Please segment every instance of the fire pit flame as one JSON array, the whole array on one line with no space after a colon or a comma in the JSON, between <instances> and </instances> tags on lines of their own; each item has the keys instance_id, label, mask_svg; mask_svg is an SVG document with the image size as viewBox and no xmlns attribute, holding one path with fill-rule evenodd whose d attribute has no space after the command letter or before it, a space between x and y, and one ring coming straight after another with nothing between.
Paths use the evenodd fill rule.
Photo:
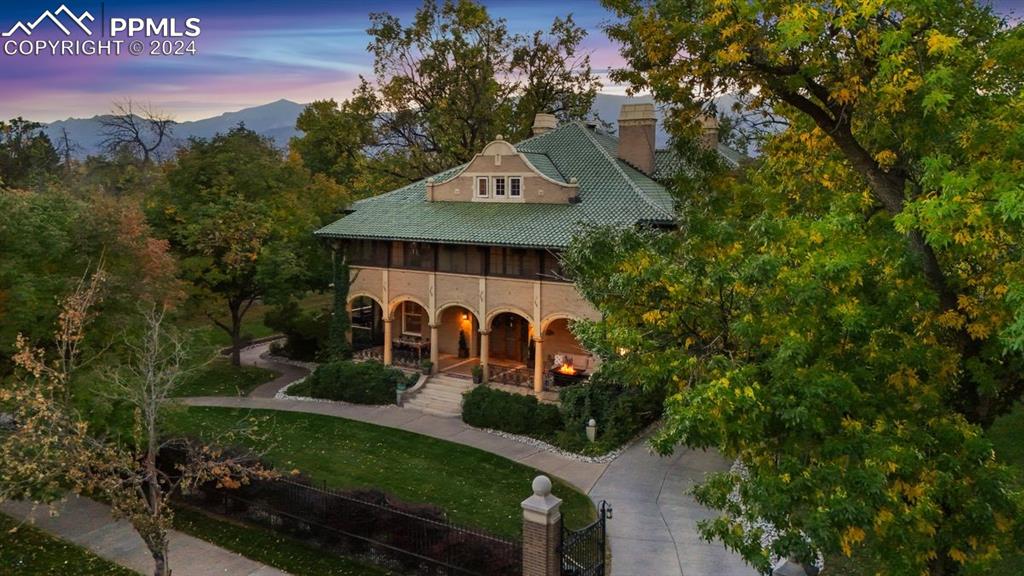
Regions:
<instances>
[{"instance_id":1,"label":"fire pit flame","mask_svg":"<svg viewBox=\"0 0 1024 576\"><path fill-rule=\"evenodd\" d=\"M575 375L577 372L573 365L568 363L563 362L557 370L559 373L569 375Z\"/></svg>"}]
</instances>

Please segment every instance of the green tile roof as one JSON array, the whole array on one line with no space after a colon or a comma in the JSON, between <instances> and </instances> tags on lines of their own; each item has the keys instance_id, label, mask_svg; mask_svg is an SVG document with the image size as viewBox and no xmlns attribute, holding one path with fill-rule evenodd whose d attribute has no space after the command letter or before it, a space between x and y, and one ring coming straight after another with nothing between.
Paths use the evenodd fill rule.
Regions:
<instances>
[{"instance_id":1,"label":"green tile roof","mask_svg":"<svg viewBox=\"0 0 1024 576\"><path fill-rule=\"evenodd\" d=\"M673 198L663 186L616 157L617 138L600 133L580 122L573 122L519 143L516 147L542 174L562 182L568 182L575 178L579 186L578 204L493 203L425 201L425 180L355 203L350 214L316 232L319 237L407 240L450 243L565 248L582 225L634 226L640 223L671 223L674 218ZM461 165L436 175L435 180L444 180L455 174Z\"/></svg>"}]
</instances>

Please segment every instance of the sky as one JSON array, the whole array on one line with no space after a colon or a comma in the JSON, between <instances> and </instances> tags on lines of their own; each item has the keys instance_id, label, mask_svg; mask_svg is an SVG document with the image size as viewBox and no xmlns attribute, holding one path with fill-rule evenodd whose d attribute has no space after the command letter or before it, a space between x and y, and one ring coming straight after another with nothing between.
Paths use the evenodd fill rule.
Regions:
<instances>
[{"instance_id":1,"label":"sky","mask_svg":"<svg viewBox=\"0 0 1024 576\"><path fill-rule=\"evenodd\" d=\"M131 98L172 114L179 121L199 119L283 99L304 103L319 99L348 97L360 74L372 76L372 59L367 52L369 11L388 11L408 23L420 0L104 0L0 0L0 32L5 32L19 21L33 22L46 10L56 11L63 3L77 16L87 11L95 17L94 28L112 18L174 18L181 29L188 18L200 18L201 34L195 40L197 55L128 55L126 38L123 55L7 55L7 41L92 39L76 29L67 37L53 23L43 22L29 38L19 31L0 40L0 118L20 117L46 122L73 117L87 117L108 112L113 101ZM512 32L526 33L548 28L554 18L572 13L578 24L590 32L583 46L589 52L594 70L600 74L623 63L616 46L603 34L602 27L614 17L595 0L482 0L493 16L506 19ZM1002 13L1019 10L1024 0L991 0ZM621 93L623 88L606 83L604 91Z\"/></svg>"},{"instance_id":2,"label":"sky","mask_svg":"<svg viewBox=\"0 0 1024 576\"><path fill-rule=\"evenodd\" d=\"M29 55L0 53L0 119L21 116L42 122L106 113L114 100L132 98L168 112L181 121L203 118L281 99L304 103L319 99L348 97L361 74L372 76L372 57L366 52L370 11L388 11L408 23L420 1L280 0L105 0L101 12L109 18L175 18L181 28L186 18L200 18L201 34L196 40L197 55L174 56L132 55L71 56ZM595 71L602 72L623 62L600 28L612 16L595 0L484 1L492 16L506 18L511 31L525 33L548 28L555 17L572 13L578 24L590 32L585 44ZM88 10L100 25L101 2L90 0L0 0L0 32L5 32L18 21L33 22L47 9L56 11L63 1L77 16ZM37 28L30 39L69 39L48 21ZM27 40L20 31L0 41L0 46L10 40ZM77 29L71 39L90 39Z\"/></svg>"}]
</instances>

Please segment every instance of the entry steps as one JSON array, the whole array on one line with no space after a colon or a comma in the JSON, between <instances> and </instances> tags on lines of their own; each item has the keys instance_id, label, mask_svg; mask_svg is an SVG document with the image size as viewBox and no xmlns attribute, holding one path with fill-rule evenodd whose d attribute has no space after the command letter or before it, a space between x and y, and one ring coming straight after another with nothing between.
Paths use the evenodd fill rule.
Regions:
<instances>
[{"instance_id":1,"label":"entry steps","mask_svg":"<svg viewBox=\"0 0 1024 576\"><path fill-rule=\"evenodd\" d=\"M472 381L442 374L438 374L430 377L419 390L410 397L403 399L403 407L412 408L434 415L448 417L461 417L463 394L474 387Z\"/></svg>"}]
</instances>

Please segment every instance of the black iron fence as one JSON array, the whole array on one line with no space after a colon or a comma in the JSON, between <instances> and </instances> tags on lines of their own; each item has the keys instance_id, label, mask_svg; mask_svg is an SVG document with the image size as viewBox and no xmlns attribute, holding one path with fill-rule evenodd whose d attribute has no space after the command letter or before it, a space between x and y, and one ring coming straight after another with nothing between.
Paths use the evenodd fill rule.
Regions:
<instances>
[{"instance_id":1,"label":"black iron fence","mask_svg":"<svg viewBox=\"0 0 1024 576\"><path fill-rule=\"evenodd\" d=\"M606 572L607 543L606 522L611 516L611 507L607 502L601 501L598 519L590 525L579 530L568 530L563 528L562 541L560 548L561 564L561 576L604 576Z\"/></svg>"},{"instance_id":2,"label":"black iron fence","mask_svg":"<svg viewBox=\"0 0 1024 576\"><path fill-rule=\"evenodd\" d=\"M343 492L288 479L254 481L237 489L219 488L212 482L189 494L179 496L186 503L242 522L263 526L343 555L362 557L404 573L431 576L521 576L522 543L452 524L437 507L394 502L382 492L372 490Z\"/></svg>"},{"instance_id":3,"label":"black iron fence","mask_svg":"<svg viewBox=\"0 0 1024 576\"><path fill-rule=\"evenodd\" d=\"M416 369L420 369L421 356L416 351L405 349L400 349L396 347L392 351L392 365ZM374 360L383 363L384 353L382 345L357 351L353 355L356 360Z\"/></svg>"},{"instance_id":4,"label":"black iron fence","mask_svg":"<svg viewBox=\"0 0 1024 576\"><path fill-rule=\"evenodd\" d=\"M492 382L512 386L526 387L532 389L533 385L533 379L532 370L526 368L504 369L492 365L491 370L494 374L488 379Z\"/></svg>"}]
</instances>

